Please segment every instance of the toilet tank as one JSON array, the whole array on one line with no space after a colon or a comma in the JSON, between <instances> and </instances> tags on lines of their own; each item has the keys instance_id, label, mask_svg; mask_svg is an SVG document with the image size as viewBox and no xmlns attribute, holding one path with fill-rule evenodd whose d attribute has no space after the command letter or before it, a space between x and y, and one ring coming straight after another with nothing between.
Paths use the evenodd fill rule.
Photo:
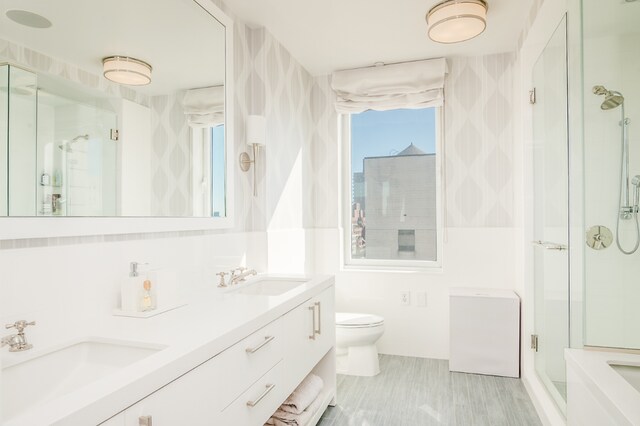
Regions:
<instances>
[{"instance_id":1,"label":"toilet tank","mask_svg":"<svg viewBox=\"0 0 640 426\"><path fill-rule=\"evenodd\" d=\"M517 294L511 290L489 289L450 288L450 356L449 367L450 371L512 377L520 377L520 300Z\"/></svg>"}]
</instances>

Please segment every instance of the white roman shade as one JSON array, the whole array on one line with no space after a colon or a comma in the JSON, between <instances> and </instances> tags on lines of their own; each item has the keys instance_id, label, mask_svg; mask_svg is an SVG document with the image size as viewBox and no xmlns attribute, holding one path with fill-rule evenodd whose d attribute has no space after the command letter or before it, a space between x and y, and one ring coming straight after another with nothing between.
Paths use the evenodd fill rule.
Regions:
<instances>
[{"instance_id":1,"label":"white roman shade","mask_svg":"<svg viewBox=\"0 0 640 426\"><path fill-rule=\"evenodd\" d=\"M193 128L214 127L224 124L224 98L225 100L224 86L215 86L211 87L187 90L183 100L184 113L187 117L188 125Z\"/></svg>"},{"instance_id":2,"label":"white roman shade","mask_svg":"<svg viewBox=\"0 0 640 426\"><path fill-rule=\"evenodd\" d=\"M443 102L443 92L445 76L447 72L447 64L444 58L419 61L339 71L332 73L332 87L337 96L335 104L338 113L357 113L369 110L375 110L382 111L401 108L414 109L437 106L441 106Z\"/></svg>"}]
</instances>

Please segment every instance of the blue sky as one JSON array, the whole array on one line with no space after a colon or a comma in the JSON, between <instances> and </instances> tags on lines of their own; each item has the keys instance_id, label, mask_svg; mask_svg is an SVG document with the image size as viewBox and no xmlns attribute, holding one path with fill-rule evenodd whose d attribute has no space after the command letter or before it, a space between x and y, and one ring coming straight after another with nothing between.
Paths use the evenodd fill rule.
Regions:
<instances>
[{"instance_id":1,"label":"blue sky","mask_svg":"<svg viewBox=\"0 0 640 426\"><path fill-rule=\"evenodd\" d=\"M369 111L351 115L351 142L352 172L362 172L363 158L368 157L393 155L403 150L412 143L426 153L435 153L435 108L414 110L403 109L380 112L376 111Z\"/></svg>"}]
</instances>

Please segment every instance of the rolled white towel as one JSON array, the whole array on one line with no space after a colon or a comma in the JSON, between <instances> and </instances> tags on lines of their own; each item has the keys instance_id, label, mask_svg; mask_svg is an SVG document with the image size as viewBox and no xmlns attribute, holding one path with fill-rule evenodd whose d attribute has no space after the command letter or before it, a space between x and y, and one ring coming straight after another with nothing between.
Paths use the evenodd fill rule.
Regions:
<instances>
[{"instance_id":1,"label":"rolled white towel","mask_svg":"<svg viewBox=\"0 0 640 426\"><path fill-rule=\"evenodd\" d=\"M299 414L295 414L288 412L282 410L282 407L275 412L266 424L276 426L306 426L309 422L309 421L319 408L322 403L322 398L316 397L315 399L304 411Z\"/></svg>"},{"instance_id":2,"label":"rolled white towel","mask_svg":"<svg viewBox=\"0 0 640 426\"><path fill-rule=\"evenodd\" d=\"M300 384L280 407L280 410L294 414L300 414L315 401L322 389L324 384L322 379L318 376L312 373L310 373Z\"/></svg>"}]
</instances>

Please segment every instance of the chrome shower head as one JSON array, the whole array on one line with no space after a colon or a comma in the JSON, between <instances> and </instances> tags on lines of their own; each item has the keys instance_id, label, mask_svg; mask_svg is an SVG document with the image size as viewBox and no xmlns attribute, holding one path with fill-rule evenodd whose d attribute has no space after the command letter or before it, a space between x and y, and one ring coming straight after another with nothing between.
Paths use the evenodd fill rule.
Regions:
<instances>
[{"instance_id":1,"label":"chrome shower head","mask_svg":"<svg viewBox=\"0 0 640 426\"><path fill-rule=\"evenodd\" d=\"M624 103L624 97L618 92L610 92L605 98L605 99L601 105L601 110L607 110L616 108Z\"/></svg>"},{"instance_id":2,"label":"chrome shower head","mask_svg":"<svg viewBox=\"0 0 640 426\"><path fill-rule=\"evenodd\" d=\"M608 92L608 90L602 86L596 85L598 86L594 86L592 89L593 94L598 95L606 95Z\"/></svg>"},{"instance_id":3,"label":"chrome shower head","mask_svg":"<svg viewBox=\"0 0 640 426\"><path fill-rule=\"evenodd\" d=\"M89 135L87 134L83 134L85 135L79 135L73 138L72 140L68 141L64 141L62 144L58 145L58 148L67 153L73 153L72 145L77 142L81 140L89 140Z\"/></svg>"},{"instance_id":4,"label":"chrome shower head","mask_svg":"<svg viewBox=\"0 0 640 426\"><path fill-rule=\"evenodd\" d=\"M602 96L603 95L605 96L605 100L602 102L601 107L602 110L608 110L616 108L624 103L624 98L620 92L607 90L604 86L594 86L591 91L596 95Z\"/></svg>"},{"instance_id":5,"label":"chrome shower head","mask_svg":"<svg viewBox=\"0 0 640 426\"><path fill-rule=\"evenodd\" d=\"M58 148L64 152L68 153L72 153L73 151L69 142L65 142L65 143L58 145Z\"/></svg>"}]
</instances>

